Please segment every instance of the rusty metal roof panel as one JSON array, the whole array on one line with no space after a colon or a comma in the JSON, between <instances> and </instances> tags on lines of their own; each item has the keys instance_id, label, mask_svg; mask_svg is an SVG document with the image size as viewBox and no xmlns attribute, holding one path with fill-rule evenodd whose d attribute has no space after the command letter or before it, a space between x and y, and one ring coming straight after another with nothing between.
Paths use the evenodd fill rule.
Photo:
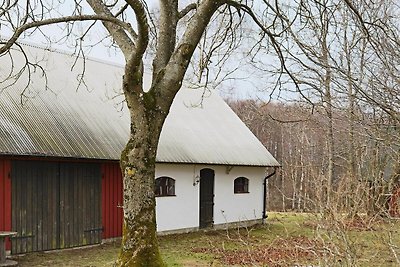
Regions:
<instances>
[{"instance_id":1,"label":"rusty metal roof panel","mask_svg":"<svg viewBox=\"0 0 400 267\"><path fill-rule=\"evenodd\" d=\"M30 77L32 82L26 90L22 98L21 94L29 77L27 73L15 84L0 93L0 153L11 155L28 155L102 159L119 159L120 154L129 137L129 115L120 92L122 67L97 60L87 59L84 65L82 59L78 59L74 68L71 68L76 58L62 52L45 50L35 46L25 46L25 50L33 62L40 62L46 71L48 87L45 91L45 80L40 70L32 71ZM177 95L162 131L157 156L157 162L240 165L255 166L278 166L279 164L236 115L215 92L204 94L202 90L182 89ZM4 80L12 64L3 58L0 61L0 79ZM13 64L22 67L23 55L15 51ZM2 88L11 84L12 79L0 84ZM84 71L84 80L79 79Z\"/></svg>"}]
</instances>

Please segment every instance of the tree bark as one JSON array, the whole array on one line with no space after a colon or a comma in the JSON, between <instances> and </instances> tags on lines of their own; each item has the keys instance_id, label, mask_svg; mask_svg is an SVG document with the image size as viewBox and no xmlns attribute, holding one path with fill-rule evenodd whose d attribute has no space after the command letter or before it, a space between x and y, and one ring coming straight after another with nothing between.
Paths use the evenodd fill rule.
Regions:
<instances>
[{"instance_id":1,"label":"tree bark","mask_svg":"<svg viewBox=\"0 0 400 267\"><path fill-rule=\"evenodd\" d=\"M131 137L121 157L121 166L124 176L123 184L124 186L124 219L122 244L119 257L117 264L119 266L164 266L158 248L156 233L155 202L154 190L156 143L152 140L151 134L148 134L149 138L145 141L134 136ZM154 148L147 150L146 146ZM145 147L142 143L147 143ZM144 130L143 133L148 131Z\"/></svg>"},{"instance_id":2,"label":"tree bark","mask_svg":"<svg viewBox=\"0 0 400 267\"><path fill-rule=\"evenodd\" d=\"M156 100L152 93L144 93L143 97L135 98L134 106L130 106L131 116L131 127L130 138L126 146L121 155L121 169L124 177L123 181L124 189L124 213L123 236L120 253L117 262L117 266L165 266L159 252L156 231L155 202L154 188L156 155L158 142L162 127L168 112L161 112L157 109ZM128 106L133 104L131 99L130 90L125 90Z\"/></svg>"},{"instance_id":3,"label":"tree bark","mask_svg":"<svg viewBox=\"0 0 400 267\"><path fill-rule=\"evenodd\" d=\"M333 188L334 170L334 145L333 122L332 99L331 91L331 87L332 73L331 68L329 64L329 47L327 43L328 41L328 30L329 26L328 19L328 15L325 9L321 15L322 20L321 41L321 59L325 73L324 72L322 84L324 89L324 95L325 109L327 114L328 120L327 139L328 157L327 182L327 187L326 204L328 208L331 203L332 192ZM327 5L327 2L324 2L325 6Z\"/></svg>"}]
</instances>

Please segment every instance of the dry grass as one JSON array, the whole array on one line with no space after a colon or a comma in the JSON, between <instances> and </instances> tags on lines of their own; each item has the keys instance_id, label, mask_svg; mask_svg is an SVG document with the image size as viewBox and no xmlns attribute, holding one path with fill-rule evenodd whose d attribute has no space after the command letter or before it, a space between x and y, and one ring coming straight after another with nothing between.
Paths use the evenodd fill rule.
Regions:
<instances>
[{"instance_id":1,"label":"dry grass","mask_svg":"<svg viewBox=\"0 0 400 267\"><path fill-rule=\"evenodd\" d=\"M323 221L317 216L309 214L283 213L271 213L266 225L245 229L232 229L228 231L212 231L160 237L160 246L161 252L168 266L311 266L398 266L396 256L399 252L400 238L400 223L396 221L376 221L367 223L359 221L345 222ZM42 253L33 253L22 256L16 257L22 267L27 266L112 266L118 252L118 243L112 243L93 247Z\"/></svg>"}]
</instances>

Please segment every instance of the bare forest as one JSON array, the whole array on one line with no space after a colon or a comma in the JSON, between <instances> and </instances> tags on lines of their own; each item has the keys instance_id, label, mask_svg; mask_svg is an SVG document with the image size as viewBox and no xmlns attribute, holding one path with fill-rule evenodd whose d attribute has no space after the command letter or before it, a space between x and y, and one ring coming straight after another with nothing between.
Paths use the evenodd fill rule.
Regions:
<instances>
[{"instance_id":1,"label":"bare forest","mask_svg":"<svg viewBox=\"0 0 400 267\"><path fill-rule=\"evenodd\" d=\"M322 109L316 109L312 115L309 109L303 105L299 104L264 103L252 100L241 100L239 101L228 101L230 105L253 132L263 143L282 165L281 170L278 175L269 181L269 209L277 211L318 211L326 207L326 195L328 191L332 191L332 202L329 208L336 212L345 212L353 210L373 213L378 212L385 212L389 207L391 196L398 187L399 165L398 136L395 131L397 127L376 113L359 114L359 118L353 126L345 110L335 110L333 120L335 153L334 158L334 177L332 188L328 188L326 177L328 164L327 145L327 130L328 120ZM350 135L352 126L354 127L353 142ZM399 211L391 210L392 215Z\"/></svg>"},{"instance_id":2,"label":"bare forest","mask_svg":"<svg viewBox=\"0 0 400 267\"><path fill-rule=\"evenodd\" d=\"M289 78L275 79L264 86L274 90L267 100L228 100L230 105L255 134L282 164L282 168L277 176L269 181L269 206L270 210L321 211L329 213L346 212L351 217L361 213L398 216L399 177L400 173L399 90L398 48L399 44L397 24L399 8L395 1L360 1L351 5L351 9L358 10L354 14L342 6L328 1L321 3L305 3L301 8L308 10L306 17L300 15L299 24L293 23L281 40L282 48ZM257 68L261 76L269 73L285 76L280 70L265 62L264 69ZM371 22L363 25L360 29L353 19L355 15ZM253 63L259 61L258 57L254 57Z\"/></svg>"}]
</instances>

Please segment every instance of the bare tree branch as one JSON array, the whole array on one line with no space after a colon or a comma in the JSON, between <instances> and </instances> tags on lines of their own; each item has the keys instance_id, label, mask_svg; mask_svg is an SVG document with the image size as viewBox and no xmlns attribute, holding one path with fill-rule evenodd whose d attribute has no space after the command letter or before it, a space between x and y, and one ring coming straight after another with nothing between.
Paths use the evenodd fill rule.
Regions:
<instances>
[{"instance_id":1,"label":"bare tree branch","mask_svg":"<svg viewBox=\"0 0 400 267\"><path fill-rule=\"evenodd\" d=\"M257 25L268 37L274 49L277 54L280 61L281 70L280 74L284 73L288 75L293 82L296 88L298 93L313 106L313 102L305 95L303 93L299 86L297 80L293 74L288 68L285 61L285 57L282 52L281 46L276 39L279 35L273 33L266 27L262 24L253 11L250 7L244 4L239 3L233 0L225 0L225 3L245 12L247 14L248 14Z\"/></svg>"},{"instance_id":2,"label":"bare tree branch","mask_svg":"<svg viewBox=\"0 0 400 267\"><path fill-rule=\"evenodd\" d=\"M19 0L14 0L13 2L7 1L6 2L5 6L4 4L4 0L3 3L0 7L0 17L4 16L5 14L15 6L17 5L18 1Z\"/></svg>"},{"instance_id":3,"label":"bare tree branch","mask_svg":"<svg viewBox=\"0 0 400 267\"><path fill-rule=\"evenodd\" d=\"M121 25L113 23L108 23L107 21L103 21L104 26L113 37L113 39L118 45L127 60L129 58L131 50L134 48L134 39L137 38L137 35L129 24L126 23L124 27ZM87 0L88 4L89 4L96 14L103 15L107 17L112 17L113 15L104 3L100 0ZM126 32L130 32L131 38L128 36ZM121 23L120 19L113 18L120 22Z\"/></svg>"},{"instance_id":4,"label":"bare tree branch","mask_svg":"<svg viewBox=\"0 0 400 267\"><path fill-rule=\"evenodd\" d=\"M131 53L126 59L127 60L126 69L131 71L139 66L141 62L143 55L147 48L149 40L149 26L147 20L145 7L143 5L140 0L127 0L127 2L135 12L138 30L138 35L135 43L135 47Z\"/></svg>"},{"instance_id":5,"label":"bare tree branch","mask_svg":"<svg viewBox=\"0 0 400 267\"><path fill-rule=\"evenodd\" d=\"M159 72L153 83L159 83L156 87L160 92L160 98L163 98L162 109L163 110L167 111L182 83L183 78L185 74L191 58L195 49L201 38L211 18L219 7L224 4L224 1L206 0L200 3L195 14L190 21L182 38L178 44L176 49L172 55L170 60L167 65L164 72Z\"/></svg>"},{"instance_id":6,"label":"bare tree branch","mask_svg":"<svg viewBox=\"0 0 400 267\"><path fill-rule=\"evenodd\" d=\"M124 11L127 10L128 6L129 8L129 4L126 4L122 7L121 8L118 12L116 12L114 16L117 17L121 15L121 13L122 15Z\"/></svg>"},{"instance_id":7,"label":"bare tree branch","mask_svg":"<svg viewBox=\"0 0 400 267\"><path fill-rule=\"evenodd\" d=\"M5 42L0 42L4 46L0 47L0 55L7 51L17 40L21 34L28 30L33 28L37 28L42 26L47 25L62 23L77 21L91 21L95 20L100 21L106 21L120 26L121 27L126 27L127 25L119 20L111 16L101 15L79 15L77 16L68 16L57 18L53 18L47 19L40 21L34 21L23 25L15 29L14 34Z\"/></svg>"},{"instance_id":8,"label":"bare tree branch","mask_svg":"<svg viewBox=\"0 0 400 267\"><path fill-rule=\"evenodd\" d=\"M196 3L190 3L190 4L183 8L179 13L179 19L183 18L184 17L190 12L196 9L197 9L198 4Z\"/></svg>"},{"instance_id":9,"label":"bare tree branch","mask_svg":"<svg viewBox=\"0 0 400 267\"><path fill-rule=\"evenodd\" d=\"M167 64L170 59L173 52L175 48L176 40L176 34L178 18L178 0L160 0L160 16L158 40L157 44L156 55L153 62L153 79L157 76L157 75Z\"/></svg>"}]
</instances>

